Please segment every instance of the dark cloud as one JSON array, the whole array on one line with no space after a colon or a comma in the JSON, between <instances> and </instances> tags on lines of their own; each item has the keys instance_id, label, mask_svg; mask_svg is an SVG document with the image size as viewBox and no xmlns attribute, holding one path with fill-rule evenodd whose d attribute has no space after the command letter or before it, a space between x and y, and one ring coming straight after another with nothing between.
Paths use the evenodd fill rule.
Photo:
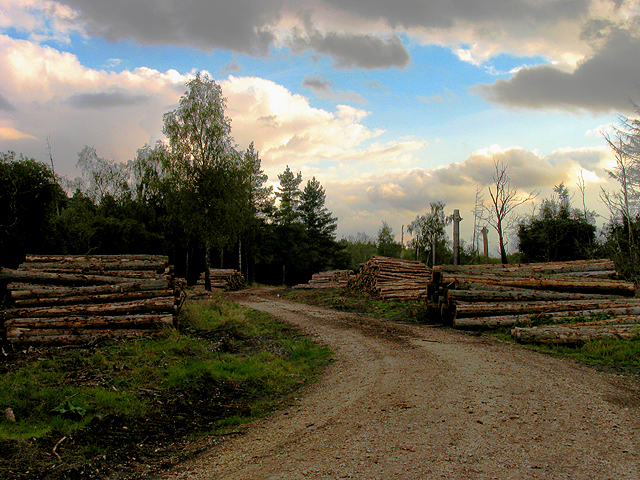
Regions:
<instances>
[{"instance_id":1,"label":"dark cloud","mask_svg":"<svg viewBox=\"0 0 640 480\"><path fill-rule=\"evenodd\" d=\"M362 68L367 70L392 67L403 68L407 66L410 60L410 56L399 37L395 35L387 39L369 35L346 34L331 32L326 35L314 30L310 35L297 38L295 43L297 50L310 49L334 57L336 68Z\"/></svg>"},{"instance_id":2,"label":"dark cloud","mask_svg":"<svg viewBox=\"0 0 640 480\"><path fill-rule=\"evenodd\" d=\"M0 95L0 111L4 111L11 112L16 110L14 106L1 94Z\"/></svg>"},{"instance_id":3,"label":"dark cloud","mask_svg":"<svg viewBox=\"0 0 640 480\"><path fill-rule=\"evenodd\" d=\"M333 94L333 82L323 77L313 75L307 77L303 80L302 85L304 87L310 88L313 92L320 96L328 96Z\"/></svg>"},{"instance_id":4,"label":"dark cloud","mask_svg":"<svg viewBox=\"0 0 640 480\"><path fill-rule=\"evenodd\" d=\"M608 37L602 48L590 58L581 63L572 74L548 65L522 69L509 80L498 80L494 84L477 86L476 90L489 101L509 106L544 109L586 110L601 113L616 111L629 111L630 105L629 99L637 95L640 81L640 39L625 30L616 29ZM590 29L591 38L598 38L603 29Z\"/></svg>"},{"instance_id":5,"label":"dark cloud","mask_svg":"<svg viewBox=\"0 0 640 480\"><path fill-rule=\"evenodd\" d=\"M87 108L95 108L99 109L115 107L130 106L142 104L147 102L149 98L143 95L132 95L122 92L104 92L98 93L77 94L71 97L67 103L73 107L82 109Z\"/></svg>"},{"instance_id":6,"label":"dark cloud","mask_svg":"<svg viewBox=\"0 0 640 480\"><path fill-rule=\"evenodd\" d=\"M329 79L324 76L311 75L303 79L302 86L311 89L315 95L321 98L328 98L341 101L350 101L362 104L366 103L362 96L354 92L336 91L334 88L334 83Z\"/></svg>"},{"instance_id":7,"label":"dark cloud","mask_svg":"<svg viewBox=\"0 0 640 480\"><path fill-rule=\"evenodd\" d=\"M324 2L337 8L351 12L367 18L388 20L392 26L413 27L449 28L458 20L465 20L473 23L487 21L507 21L533 23L555 22L559 19L578 18L588 11L590 0L552 0L540 2L493 0L394 0L324 0Z\"/></svg>"},{"instance_id":8,"label":"dark cloud","mask_svg":"<svg viewBox=\"0 0 640 480\"><path fill-rule=\"evenodd\" d=\"M198 47L207 50L222 48L251 53L267 53L268 45L273 42L273 35L264 29L265 24L277 18L282 0L245 0L223 1L197 0L168 0L161 2L153 0L67 0L63 2L81 11L81 19L88 25L89 33L115 41L123 39L131 39L142 44L173 44Z\"/></svg>"}]
</instances>

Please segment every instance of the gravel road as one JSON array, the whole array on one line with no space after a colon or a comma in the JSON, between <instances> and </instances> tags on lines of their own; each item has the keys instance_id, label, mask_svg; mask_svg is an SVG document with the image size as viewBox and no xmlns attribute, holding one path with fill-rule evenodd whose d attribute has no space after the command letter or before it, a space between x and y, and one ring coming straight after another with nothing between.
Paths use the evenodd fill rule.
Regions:
<instances>
[{"instance_id":1,"label":"gravel road","mask_svg":"<svg viewBox=\"0 0 640 480\"><path fill-rule=\"evenodd\" d=\"M320 381L311 386L293 405L264 420L258 421L205 454L158 477L165 480L200 479L487 479L640 479L640 386L636 377L622 377L585 368L569 360L533 352L518 346L435 327L411 326L293 303L256 291L246 291L233 298L241 304L271 314L298 327L333 349L336 358Z\"/></svg>"}]
</instances>

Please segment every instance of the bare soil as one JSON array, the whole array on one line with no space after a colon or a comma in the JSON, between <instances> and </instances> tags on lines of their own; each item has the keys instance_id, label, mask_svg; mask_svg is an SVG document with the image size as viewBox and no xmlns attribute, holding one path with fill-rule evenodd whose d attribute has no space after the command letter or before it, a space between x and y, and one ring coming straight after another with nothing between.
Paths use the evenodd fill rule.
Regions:
<instances>
[{"instance_id":1,"label":"bare soil","mask_svg":"<svg viewBox=\"0 0 640 480\"><path fill-rule=\"evenodd\" d=\"M245 291L232 296L239 303L273 315L296 326L334 349L335 360L321 380L291 405L274 416L243 428L240 434L213 446L209 451L154 477L159 480L206 479L330 479L343 478L376 479L470 478L477 479L640 479L640 388L637 377L624 377L594 370L567 359L541 354L518 346L436 327L407 325L285 301L262 291Z\"/></svg>"}]
</instances>

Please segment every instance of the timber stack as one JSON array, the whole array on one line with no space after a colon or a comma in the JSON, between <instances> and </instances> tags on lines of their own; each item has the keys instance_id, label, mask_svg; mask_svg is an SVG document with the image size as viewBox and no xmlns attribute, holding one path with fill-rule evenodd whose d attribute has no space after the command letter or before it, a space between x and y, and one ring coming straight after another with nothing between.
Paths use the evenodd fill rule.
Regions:
<instances>
[{"instance_id":1,"label":"timber stack","mask_svg":"<svg viewBox=\"0 0 640 480\"><path fill-rule=\"evenodd\" d=\"M174 325L174 317L184 299L182 283L175 280L167 257L150 255L121 255L43 256L29 255L17 270L0 269L0 283L5 285L9 293L9 308L4 310L2 326L6 340L10 342L43 343L84 343L107 337L140 336L154 333L160 327Z\"/></svg>"},{"instance_id":2,"label":"timber stack","mask_svg":"<svg viewBox=\"0 0 640 480\"><path fill-rule=\"evenodd\" d=\"M362 265L359 273L350 277L347 284L348 289L365 293L386 300L395 300L406 301L424 298L427 284L431 276L431 270L424 264L420 262L379 256L375 256L370 260Z\"/></svg>"},{"instance_id":3,"label":"timber stack","mask_svg":"<svg viewBox=\"0 0 640 480\"><path fill-rule=\"evenodd\" d=\"M236 270L232 269L210 269L209 273L212 291L236 291L245 288L246 284L244 276ZM205 284L205 274L203 271L197 283L200 288L204 288Z\"/></svg>"},{"instance_id":4,"label":"timber stack","mask_svg":"<svg viewBox=\"0 0 640 480\"><path fill-rule=\"evenodd\" d=\"M455 266L437 266L427 287L427 308L431 319L463 329L478 329L510 326L529 327L533 316L544 316L562 323L566 317L582 317L600 314L628 315L640 315L640 299L632 298L635 294L635 284L619 280L612 260L583 260L579 261L526 264ZM526 333L517 334L516 338L526 339Z\"/></svg>"},{"instance_id":5,"label":"timber stack","mask_svg":"<svg viewBox=\"0 0 640 480\"><path fill-rule=\"evenodd\" d=\"M355 273L351 270L332 270L313 274L309 282L305 284L299 284L293 287L295 289L313 289L336 288L345 288L350 278Z\"/></svg>"}]
</instances>

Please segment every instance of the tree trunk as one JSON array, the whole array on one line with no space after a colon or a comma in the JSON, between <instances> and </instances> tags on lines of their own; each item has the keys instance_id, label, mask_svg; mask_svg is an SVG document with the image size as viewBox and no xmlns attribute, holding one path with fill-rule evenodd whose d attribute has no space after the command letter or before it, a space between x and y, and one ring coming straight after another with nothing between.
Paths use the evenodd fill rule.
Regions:
<instances>
[{"instance_id":1,"label":"tree trunk","mask_svg":"<svg viewBox=\"0 0 640 480\"><path fill-rule=\"evenodd\" d=\"M78 305L25 308L10 309L5 311L6 318L30 318L58 317L90 315L121 315L141 313L159 313L163 312L170 313L175 313L175 298L173 295L168 297L158 297L150 299L114 303L100 304Z\"/></svg>"},{"instance_id":2,"label":"tree trunk","mask_svg":"<svg viewBox=\"0 0 640 480\"><path fill-rule=\"evenodd\" d=\"M51 286L11 283L7 284L7 289L11 291L11 297L13 300L34 299L43 299L51 297L61 297L118 293L166 290L171 287L170 282L168 278L160 278L153 280L135 281L116 284L79 287Z\"/></svg>"},{"instance_id":3,"label":"tree trunk","mask_svg":"<svg viewBox=\"0 0 640 480\"><path fill-rule=\"evenodd\" d=\"M640 326L636 323L632 323L616 325L562 325L546 326L526 328L516 328L512 330L512 336L522 342L550 343L557 344L577 344L586 342L591 340L604 338L615 339L624 339L636 337L640 334Z\"/></svg>"},{"instance_id":4,"label":"tree trunk","mask_svg":"<svg viewBox=\"0 0 640 480\"><path fill-rule=\"evenodd\" d=\"M455 305L455 318L470 317L493 316L513 314L526 314L569 311L592 310L610 308L633 307L640 306L640 298L636 301L632 300L615 300L606 299L602 300L585 300L563 301L547 301L512 303L479 303L459 304Z\"/></svg>"},{"instance_id":5,"label":"tree trunk","mask_svg":"<svg viewBox=\"0 0 640 480\"><path fill-rule=\"evenodd\" d=\"M207 238L205 242L205 290L211 292L210 266L210 240Z\"/></svg>"}]
</instances>

